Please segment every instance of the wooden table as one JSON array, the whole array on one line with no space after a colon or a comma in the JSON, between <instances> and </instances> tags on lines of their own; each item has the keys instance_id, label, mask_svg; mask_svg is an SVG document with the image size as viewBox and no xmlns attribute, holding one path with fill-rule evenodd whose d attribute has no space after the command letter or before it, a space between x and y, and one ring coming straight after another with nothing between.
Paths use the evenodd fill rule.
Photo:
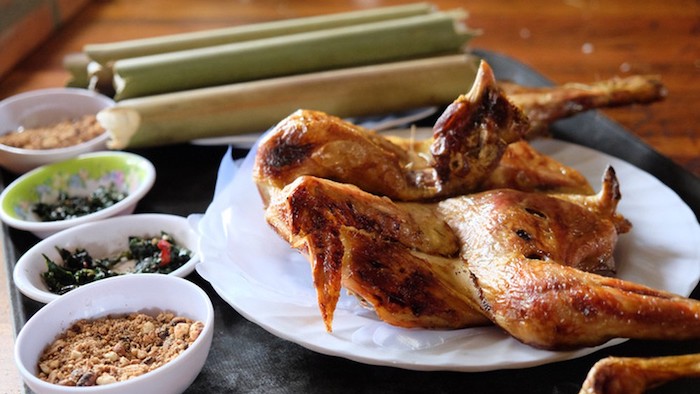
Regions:
<instances>
[{"instance_id":1,"label":"wooden table","mask_svg":"<svg viewBox=\"0 0 700 394\"><path fill-rule=\"evenodd\" d=\"M639 73L660 75L668 88L666 101L649 106L638 106L603 111L609 116L658 151L694 174L700 176L700 35L700 4L692 1L676 0L663 2L630 0L602 1L571 0L555 2L536 0L526 2L473 0L468 2L444 0L432 2L442 9L465 7L470 12L469 25L484 32L471 42L473 46L503 53L529 65L555 82L580 81L584 82ZM91 2L79 12L0 82L0 99L21 92L41 88L61 86L68 77L61 64L65 54L79 51L86 43L105 42L349 10L408 3L404 1L356 1L316 0L294 1L272 0L225 2L210 0L113 0ZM0 275L3 291L0 295L0 348L5 349L0 355L0 392L17 392L22 387L14 367L10 350L13 331L5 283L9 279L1 264Z\"/></svg>"}]
</instances>

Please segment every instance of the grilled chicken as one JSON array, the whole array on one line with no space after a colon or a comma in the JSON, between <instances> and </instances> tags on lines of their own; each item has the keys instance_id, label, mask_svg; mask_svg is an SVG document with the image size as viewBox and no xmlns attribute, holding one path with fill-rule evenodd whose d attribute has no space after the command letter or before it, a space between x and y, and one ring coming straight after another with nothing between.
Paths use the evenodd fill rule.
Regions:
<instances>
[{"instance_id":1,"label":"grilled chicken","mask_svg":"<svg viewBox=\"0 0 700 394\"><path fill-rule=\"evenodd\" d=\"M361 190L353 185L345 184L303 175L274 195L265 213L266 219L279 234L293 246L308 256L312 268L313 282L317 290L319 306L326 326L330 331L334 311L341 290L342 256L346 252L339 232L344 228L359 229L399 243L435 256L457 256L460 248L459 242L454 233L444 221L435 218L434 205L414 203L395 203L388 198L376 196ZM464 317L460 319L465 323L484 324L487 320L476 310L463 310ZM415 289L422 292L427 289Z\"/></svg>"},{"instance_id":2,"label":"grilled chicken","mask_svg":"<svg viewBox=\"0 0 700 394\"><path fill-rule=\"evenodd\" d=\"M593 194L593 189L583 175L578 171L559 162L548 156L542 154L536 150L526 141L519 141L508 145L498 165L475 191L480 191L507 188L530 192L565 193L584 195Z\"/></svg>"},{"instance_id":3,"label":"grilled chicken","mask_svg":"<svg viewBox=\"0 0 700 394\"><path fill-rule=\"evenodd\" d=\"M435 125L432 141L422 149L429 147L429 158L416 151L408 150L375 133L321 112L302 110L296 112L278 124L259 146L254 175L261 188L263 198L267 200L266 188L280 189L302 175L312 175L356 185L365 191L403 201L420 201L460 194L474 190L496 167L508 144L522 139L529 127L527 119L522 112L508 101L497 86L491 69L483 61L474 86L466 96L460 96L446 110Z\"/></svg>"},{"instance_id":4,"label":"grilled chicken","mask_svg":"<svg viewBox=\"0 0 700 394\"><path fill-rule=\"evenodd\" d=\"M589 372L579 394L639 394L673 380L683 378L695 378L700 377L700 354L646 358L634 357L607 357L597 362Z\"/></svg>"},{"instance_id":5,"label":"grilled chicken","mask_svg":"<svg viewBox=\"0 0 700 394\"><path fill-rule=\"evenodd\" d=\"M613 170L607 170L602 191L592 196L550 195L502 189L451 198L435 203L399 203L367 193L354 186L308 176L298 178L273 199L267 210L267 219L288 242L308 256L326 329L331 329L334 308L342 286L374 309L382 320L401 327L453 329L493 323L524 343L543 349L565 349L597 345L613 337L682 339L700 336L700 302L598 274L613 270L612 254L619 234L629 230L630 224L615 211L619 195Z\"/></svg>"},{"instance_id":6,"label":"grilled chicken","mask_svg":"<svg viewBox=\"0 0 700 394\"><path fill-rule=\"evenodd\" d=\"M382 320L401 327L458 328L495 324L522 342L541 348L558 349L597 345L613 337L648 338L700 338L700 302L609 277L614 270L613 252L619 234L629 231L631 224L615 211L620 197L617 180L611 167L605 174L601 191L597 195L578 172L536 152L526 141L532 131L527 114L545 113L529 99L514 105L496 84L488 65L482 63L475 85L467 95L459 97L437 121L431 140L422 141L388 138L320 112L300 110L284 120L259 144L253 175L266 208L266 220L286 240L309 258L323 321L329 331L342 286L371 306ZM553 119L562 114L555 99L548 116ZM615 92L603 89L612 98L606 102L616 104ZM591 100L591 106L605 101Z\"/></svg>"},{"instance_id":7,"label":"grilled chicken","mask_svg":"<svg viewBox=\"0 0 700 394\"><path fill-rule=\"evenodd\" d=\"M654 77L633 77L623 80L614 80L591 85L568 85L540 90L504 84L510 94L506 94L495 81L492 71L486 63L482 62L473 87L468 94L458 97L437 120L431 139L418 141L383 136L322 112L299 110L280 122L261 143L256 158L255 177L263 198L267 200L270 189L280 189L302 175L312 175L355 185L366 191L401 201L427 201L486 189L507 187L532 191L538 190L583 193L592 193L584 178L574 170L535 152L524 140L541 134L541 128L562 117L596 107L657 100L664 96L664 87Z\"/></svg>"}]
</instances>

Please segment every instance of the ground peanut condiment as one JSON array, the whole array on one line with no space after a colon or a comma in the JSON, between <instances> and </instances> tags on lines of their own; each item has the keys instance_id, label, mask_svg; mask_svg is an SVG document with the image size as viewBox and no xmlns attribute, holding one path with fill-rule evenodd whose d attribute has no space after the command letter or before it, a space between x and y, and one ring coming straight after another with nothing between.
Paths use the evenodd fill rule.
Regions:
<instances>
[{"instance_id":1,"label":"ground peanut condiment","mask_svg":"<svg viewBox=\"0 0 700 394\"><path fill-rule=\"evenodd\" d=\"M36 150L52 149L76 145L90 140L104 133L105 131L96 119L96 115L87 115L73 120L68 120L44 127L30 128L10 132L0 136L0 144L18 148Z\"/></svg>"},{"instance_id":2,"label":"ground peanut condiment","mask_svg":"<svg viewBox=\"0 0 700 394\"><path fill-rule=\"evenodd\" d=\"M39 361L39 378L51 383L69 386L86 386L101 385L124 381L151 371L165 364L176 357L193 343L202 331L204 326L202 322L190 320L165 311L155 317L140 313L116 316L110 316L93 320L81 320L75 323L44 350Z\"/></svg>"}]
</instances>

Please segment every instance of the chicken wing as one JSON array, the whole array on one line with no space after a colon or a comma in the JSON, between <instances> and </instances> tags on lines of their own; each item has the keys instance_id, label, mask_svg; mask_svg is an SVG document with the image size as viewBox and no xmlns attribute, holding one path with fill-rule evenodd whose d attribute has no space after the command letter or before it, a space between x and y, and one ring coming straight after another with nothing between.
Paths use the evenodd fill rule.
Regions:
<instances>
[{"instance_id":1,"label":"chicken wing","mask_svg":"<svg viewBox=\"0 0 700 394\"><path fill-rule=\"evenodd\" d=\"M434 205L414 203L396 203L385 197L379 197L365 192L353 185L344 184L309 176L302 176L273 196L265 214L266 219L277 232L294 247L306 255L311 263L313 280L318 296L318 302L326 328L330 330L336 304L340 294L343 256L346 250L341 235L341 229L350 228L374 234L380 239L388 240L436 256L457 256L459 249L458 239L444 221L435 218ZM464 316L459 319L466 324L483 324L487 321L478 310L453 308ZM404 262L396 261L395 268L399 270ZM423 319L420 313L414 320ZM433 315L425 319L436 319ZM423 292L428 289L414 289ZM391 305L389 309L398 309ZM419 326L423 323L412 323Z\"/></svg>"}]
</instances>

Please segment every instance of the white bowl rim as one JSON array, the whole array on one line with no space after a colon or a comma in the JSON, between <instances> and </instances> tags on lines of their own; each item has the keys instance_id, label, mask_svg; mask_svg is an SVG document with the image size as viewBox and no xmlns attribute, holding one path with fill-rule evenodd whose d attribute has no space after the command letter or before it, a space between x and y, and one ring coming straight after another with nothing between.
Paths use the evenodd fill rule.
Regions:
<instances>
[{"instance_id":1,"label":"white bowl rim","mask_svg":"<svg viewBox=\"0 0 700 394\"><path fill-rule=\"evenodd\" d=\"M109 97L94 91L80 88L64 87L66 88L49 88L27 91L9 97L1 101L0 105L10 105L15 102L35 97L57 94L70 94L87 97L98 100L105 105L105 108L115 105L115 101ZM64 147L45 149L28 149L15 147L3 144L0 144L0 150L6 151L11 153L24 155L43 156L54 155L58 153L69 152L75 150L80 150L86 147L106 142L110 137L109 133L106 129L103 133L96 137L82 143ZM0 135L11 132L10 131L2 132L0 129Z\"/></svg>"},{"instance_id":2,"label":"white bowl rim","mask_svg":"<svg viewBox=\"0 0 700 394\"><path fill-rule=\"evenodd\" d=\"M174 224L188 230L197 235L186 217L176 215L160 213L141 213L124 216L117 216L81 224L56 233L38 242L23 254L18 260L13 270L13 282L20 292L29 298L42 303L50 303L63 296L32 285L26 273L26 268L37 263L28 259L36 251L55 247L57 237L62 239L74 236L80 240L79 234L105 227L110 227L122 222L130 222L145 221L149 223L158 222ZM176 270L166 275L184 277L193 272L196 266L200 261L200 255L196 249L197 245L189 248L192 253L190 260Z\"/></svg>"},{"instance_id":3,"label":"white bowl rim","mask_svg":"<svg viewBox=\"0 0 700 394\"><path fill-rule=\"evenodd\" d=\"M146 171L146 179L139 185L137 189L130 193L123 199L113 205L90 214L70 219L49 222L29 221L18 219L10 216L2 209L0 209L0 218L8 225L17 229L30 231L47 232L57 231L70 227L108 217L143 198L151 188L155 182L156 172L154 165L146 158L134 153L119 151L101 151L82 154L67 160L80 160L94 157L109 156L124 156L137 160ZM17 178L0 193L0 202L4 200L5 196L17 185L39 172L43 171L48 167L60 164L61 162L41 166L26 173Z\"/></svg>"},{"instance_id":4,"label":"white bowl rim","mask_svg":"<svg viewBox=\"0 0 700 394\"><path fill-rule=\"evenodd\" d=\"M124 381L102 386L78 387L62 386L44 381L39 378L21 362L21 350L23 342L32 340L26 337L25 327L39 324L44 315L50 313L50 308L56 307L56 303L48 304L36 312L25 324L21 329L15 340L14 357L16 366L25 380L31 380L33 384L55 391L73 392L77 393L107 390L114 390L123 386L125 390L131 385L146 379L158 379L158 376L164 374L166 370L178 364L183 363L187 355L202 344L208 334L214 330L214 312L213 305L209 296L201 287L186 279L167 275L130 275L107 278L78 288L66 294L66 297L82 297L83 293L91 291L93 287L106 287L117 281L133 280L146 282L142 287L146 289L149 281L169 281L188 287L203 298L206 307L204 327L197 339L186 349L176 357L158 368L145 374L140 375ZM99 318L109 315L108 310L104 313L97 314L92 318ZM157 305L149 309L160 309ZM71 298L65 298L65 302L69 302ZM183 314L179 310L177 314Z\"/></svg>"}]
</instances>

